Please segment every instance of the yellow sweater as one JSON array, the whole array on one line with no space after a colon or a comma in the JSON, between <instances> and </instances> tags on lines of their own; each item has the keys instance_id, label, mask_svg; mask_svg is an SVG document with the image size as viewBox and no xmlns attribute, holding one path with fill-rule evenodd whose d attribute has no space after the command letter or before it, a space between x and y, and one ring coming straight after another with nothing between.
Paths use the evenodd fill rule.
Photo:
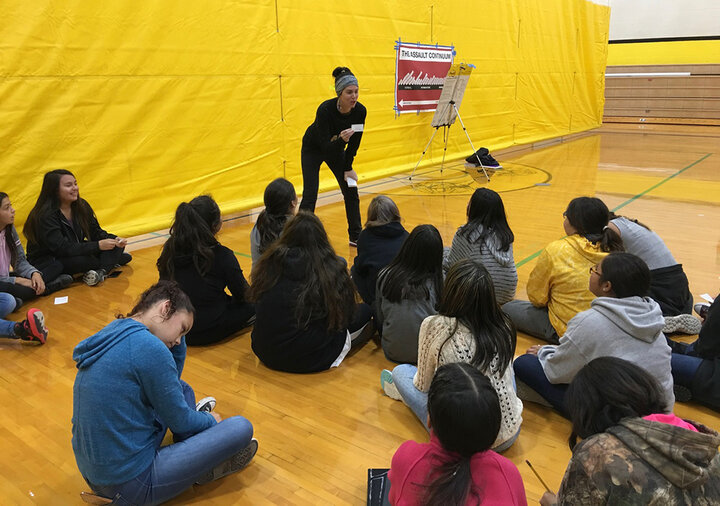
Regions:
<instances>
[{"instance_id":1,"label":"yellow sweater","mask_svg":"<svg viewBox=\"0 0 720 506\"><path fill-rule=\"evenodd\" d=\"M530 302L537 307L548 307L549 318L559 337L565 333L569 320L577 314L590 308L591 302L595 297L588 289L590 267L601 262L608 253L601 251L599 247L578 234L574 234L551 243L542 251L527 283L527 291Z\"/></svg>"}]
</instances>

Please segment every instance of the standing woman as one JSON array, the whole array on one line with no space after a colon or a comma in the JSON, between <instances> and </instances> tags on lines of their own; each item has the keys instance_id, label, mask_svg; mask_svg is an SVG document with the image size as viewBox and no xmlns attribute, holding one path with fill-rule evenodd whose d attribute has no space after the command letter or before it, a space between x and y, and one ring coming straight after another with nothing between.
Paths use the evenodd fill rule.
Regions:
<instances>
[{"instance_id":1,"label":"standing woman","mask_svg":"<svg viewBox=\"0 0 720 506\"><path fill-rule=\"evenodd\" d=\"M164 245L157 263L160 279L175 280L189 297L195 309L195 323L186 336L188 345L205 345L215 343L235 333L252 323L255 312L253 305L247 302L248 285L238 261L232 250L219 243L216 236L222 225L220 208L210 195L201 195L179 205L170 232L170 236ZM226 294L226 287L231 295Z\"/></svg>"},{"instance_id":2,"label":"standing woman","mask_svg":"<svg viewBox=\"0 0 720 506\"><path fill-rule=\"evenodd\" d=\"M366 108L358 102L358 80L347 67L337 67L333 72L337 97L324 101L317 109L315 121L308 127L303 138L301 156L303 179L303 198L299 209L314 212L317 199L320 166L324 161L334 174L342 192L345 204L350 245L355 247L362 228L357 185L358 176L352 165L362 138L362 130L366 117Z\"/></svg>"},{"instance_id":3,"label":"standing woman","mask_svg":"<svg viewBox=\"0 0 720 506\"><path fill-rule=\"evenodd\" d=\"M57 259L62 263L64 273L72 275L84 272L83 280L86 284L93 286L104 280L108 272L117 266L127 264L133 258L123 250L128 241L109 233L101 228L90 204L79 196L78 184L73 174L66 169L58 169L45 173L40 194L24 225L23 231L28 241L28 259L36 267L42 271L45 266Z\"/></svg>"}]
</instances>

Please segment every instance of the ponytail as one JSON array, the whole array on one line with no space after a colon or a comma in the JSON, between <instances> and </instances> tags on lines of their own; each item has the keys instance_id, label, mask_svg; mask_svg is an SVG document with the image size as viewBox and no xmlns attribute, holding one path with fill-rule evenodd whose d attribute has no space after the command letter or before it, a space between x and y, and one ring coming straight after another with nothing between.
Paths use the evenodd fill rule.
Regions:
<instances>
[{"instance_id":1,"label":"ponytail","mask_svg":"<svg viewBox=\"0 0 720 506\"><path fill-rule=\"evenodd\" d=\"M480 494L472 485L471 456L463 456L458 459L436 465L437 478L432 481L428 487L428 491L423 500L422 504L430 506L442 506L450 504L458 505L481 502Z\"/></svg>"},{"instance_id":2,"label":"ponytail","mask_svg":"<svg viewBox=\"0 0 720 506\"><path fill-rule=\"evenodd\" d=\"M564 214L572 227L574 227L578 234L583 236L589 241L595 244L599 243L601 251L607 252L624 251L624 247L621 237L613 230L608 227L609 221L611 217L611 213L603 201L594 197L577 197L570 202Z\"/></svg>"},{"instance_id":3,"label":"ponytail","mask_svg":"<svg viewBox=\"0 0 720 506\"><path fill-rule=\"evenodd\" d=\"M621 252L625 251L624 245L621 237L613 230L607 226L605 226L602 232L599 240L600 244L600 249L605 252Z\"/></svg>"},{"instance_id":4,"label":"ponytail","mask_svg":"<svg viewBox=\"0 0 720 506\"><path fill-rule=\"evenodd\" d=\"M219 208L211 196L204 195L195 198L189 203L182 202L177 208L173 224L170 229L170 236L163 247L161 254L157 261L157 266L161 279L174 279L175 261L178 255L187 255L192 257L193 264L200 275L205 276L212 267L214 256L213 248L219 243L214 236L221 224Z\"/></svg>"},{"instance_id":5,"label":"ponytail","mask_svg":"<svg viewBox=\"0 0 720 506\"><path fill-rule=\"evenodd\" d=\"M260 236L260 241L258 247L260 254L264 253L271 244L278 238L284 227L287 221L291 216L286 214L278 215L273 215L267 212L267 210L263 210L260 214L257 221L256 228Z\"/></svg>"}]
</instances>

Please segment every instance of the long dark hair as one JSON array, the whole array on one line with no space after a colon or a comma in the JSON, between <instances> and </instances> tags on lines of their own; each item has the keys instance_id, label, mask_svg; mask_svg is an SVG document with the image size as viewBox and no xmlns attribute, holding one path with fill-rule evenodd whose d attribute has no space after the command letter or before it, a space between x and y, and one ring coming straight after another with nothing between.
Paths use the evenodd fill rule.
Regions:
<instances>
[{"instance_id":1,"label":"long dark hair","mask_svg":"<svg viewBox=\"0 0 720 506\"><path fill-rule=\"evenodd\" d=\"M218 205L210 195L202 195L192 199L189 203L181 202L176 211L174 221L170 229L168 238L157 261L157 268L162 279L174 279L175 259L180 255L186 255L192 258L193 264L200 275L205 276L212 267L214 256L213 249L218 243L215 237L221 226L221 214Z\"/></svg>"},{"instance_id":2,"label":"long dark hair","mask_svg":"<svg viewBox=\"0 0 720 506\"><path fill-rule=\"evenodd\" d=\"M392 199L384 195L378 195L373 198L368 207L367 216L367 220L364 227L368 228L385 225L392 222L400 222L401 218L398 207Z\"/></svg>"},{"instance_id":3,"label":"long dark hair","mask_svg":"<svg viewBox=\"0 0 720 506\"><path fill-rule=\"evenodd\" d=\"M600 249L605 252L619 251L623 251L624 249L621 237L613 230L608 227L610 216L610 212L604 202L598 198L590 197L577 197L570 202L564 214L567 218L570 224L576 229L578 234L583 236L590 242L600 244Z\"/></svg>"},{"instance_id":4,"label":"long dark hair","mask_svg":"<svg viewBox=\"0 0 720 506\"><path fill-rule=\"evenodd\" d=\"M10 253L10 264L14 265L17 259L17 246L14 239L12 231L13 229L13 224L11 223L4 227L5 235L5 240L7 248ZM9 198L8 194L4 192L0 192L0 207L4 199Z\"/></svg>"},{"instance_id":5,"label":"long dark hair","mask_svg":"<svg viewBox=\"0 0 720 506\"><path fill-rule=\"evenodd\" d=\"M604 258L601 263L601 269L600 282L609 281L611 284L612 291L615 297L622 298L636 296L643 297L648 295L650 287L651 276L650 271L646 263L638 257L632 254L624 252L613 252Z\"/></svg>"},{"instance_id":6,"label":"long dark hair","mask_svg":"<svg viewBox=\"0 0 720 506\"><path fill-rule=\"evenodd\" d=\"M59 188L61 177L67 175L75 177L73 173L65 169L58 169L47 172L44 176L40 193L36 202L29 214L23 228L23 232L28 241L39 244L42 239L38 236L40 223L44 216L60 208ZM92 207L81 197L78 191L78 198L70 205L73 221L79 225L85 237L89 239L90 235L90 225L93 214Z\"/></svg>"},{"instance_id":7,"label":"long dark hair","mask_svg":"<svg viewBox=\"0 0 720 506\"><path fill-rule=\"evenodd\" d=\"M579 371L570 384L565 395L566 404L572 424L572 432L568 440L571 451L574 447L578 437L583 439L602 432L615 425L622 419L628 417L643 417L651 414L667 412L667 407L660 385L648 372L633 363L614 357L600 357L591 361Z\"/></svg>"},{"instance_id":8,"label":"long dark hair","mask_svg":"<svg viewBox=\"0 0 720 506\"><path fill-rule=\"evenodd\" d=\"M434 478L427 488L421 504L430 505L467 504L469 498L473 497L481 503L481 491L474 486L471 467L471 458L477 453L489 450L496 439L500 429L502 416L498 396L489 379L473 367L465 363L452 363L438 367L430 386L428 396L428 411L432 430L446 451L458 454L457 458L438 463L435 469Z\"/></svg>"},{"instance_id":9,"label":"long dark hair","mask_svg":"<svg viewBox=\"0 0 720 506\"><path fill-rule=\"evenodd\" d=\"M296 193L294 187L291 182L283 178L277 178L266 186L264 194L264 200L265 208L260 214L257 219L256 228L260 236L260 241L258 247L261 254L267 249L269 245L277 239L287 221L293 214L292 206L297 199Z\"/></svg>"},{"instance_id":10,"label":"long dark hair","mask_svg":"<svg viewBox=\"0 0 720 506\"><path fill-rule=\"evenodd\" d=\"M490 275L482 263L469 259L462 259L451 266L446 276L438 314L456 318L456 326L439 350L450 340L456 331L458 322L469 329L475 339L476 350L471 362L472 365L482 371L487 371L496 355L502 375L511 362L515 351L516 341L516 331L511 321L496 302L494 286Z\"/></svg>"},{"instance_id":11,"label":"long dark hair","mask_svg":"<svg viewBox=\"0 0 720 506\"><path fill-rule=\"evenodd\" d=\"M289 220L279 238L265 252L252 269L252 284L249 296L251 300L256 302L279 281L283 273L285 259L291 250L299 259L298 263L304 267L304 271L295 274L302 277L303 284L297 292L290 295L296 301L295 314L299 328L305 328L314 319L327 318L327 331L335 331L347 328L352 318L355 305L355 291L345 263L337 256L329 241L321 221L312 213L301 211Z\"/></svg>"},{"instance_id":12,"label":"long dark hair","mask_svg":"<svg viewBox=\"0 0 720 506\"><path fill-rule=\"evenodd\" d=\"M168 312L164 317L165 321L178 311L186 311L194 315L195 311L190 299L175 281L165 280L160 280L142 293L138 301L131 311L124 317L129 318L145 312L151 307L158 302L166 300L170 301L170 307ZM123 318L123 316L118 317Z\"/></svg>"},{"instance_id":13,"label":"long dark hair","mask_svg":"<svg viewBox=\"0 0 720 506\"><path fill-rule=\"evenodd\" d=\"M415 227L406 239L397 255L387 267L380 271L378 278L378 286L382 286L381 295L394 304L405 300L412 300L429 299L431 295L428 282L433 286L435 297L439 297L442 287L442 269L443 247L442 237L433 225L426 224Z\"/></svg>"},{"instance_id":14,"label":"long dark hair","mask_svg":"<svg viewBox=\"0 0 720 506\"><path fill-rule=\"evenodd\" d=\"M502 251L507 251L514 241L514 235L508 224L503 202L499 194L492 190L485 188L478 188L473 194L468 204L467 211L467 223L460 228L459 233L469 239L470 234L480 226L484 227L478 239L483 240L489 233L494 233L500 243Z\"/></svg>"}]
</instances>

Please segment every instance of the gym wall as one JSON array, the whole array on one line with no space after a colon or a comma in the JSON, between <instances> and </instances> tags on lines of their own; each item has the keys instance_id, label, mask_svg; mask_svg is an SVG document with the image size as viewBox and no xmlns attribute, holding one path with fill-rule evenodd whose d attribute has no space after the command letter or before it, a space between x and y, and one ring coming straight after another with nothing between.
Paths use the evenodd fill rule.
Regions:
<instances>
[{"instance_id":1,"label":"gym wall","mask_svg":"<svg viewBox=\"0 0 720 506\"><path fill-rule=\"evenodd\" d=\"M300 144L305 128L313 121L318 103L335 95L330 71L337 65L349 66L360 81L360 101L369 109L364 137L354 165L363 181L411 169L431 135L431 114L395 116L393 108L394 40L455 45L456 60L476 64L460 110L474 144L493 150L595 128L601 123L610 8L587 0L462 1L458 0L369 0L359 3L302 0L81 2L77 0L13 1L4 3L0 57L0 118L2 190L8 192L16 208L19 230L39 192L44 172L57 168L71 169L78 178L81 194L95 209L103 228L125 236L168 227L177 204L201 193L211 193L226 213L261 205L264 186L275 177L288 177L301 193ZM459 125L451 129L448 159L471 154ZM438 163L442 154L442 142L438 135L423 164ZM321 170L321 189L336 186L329 170Z\"/></svg>"}]
</instances>

